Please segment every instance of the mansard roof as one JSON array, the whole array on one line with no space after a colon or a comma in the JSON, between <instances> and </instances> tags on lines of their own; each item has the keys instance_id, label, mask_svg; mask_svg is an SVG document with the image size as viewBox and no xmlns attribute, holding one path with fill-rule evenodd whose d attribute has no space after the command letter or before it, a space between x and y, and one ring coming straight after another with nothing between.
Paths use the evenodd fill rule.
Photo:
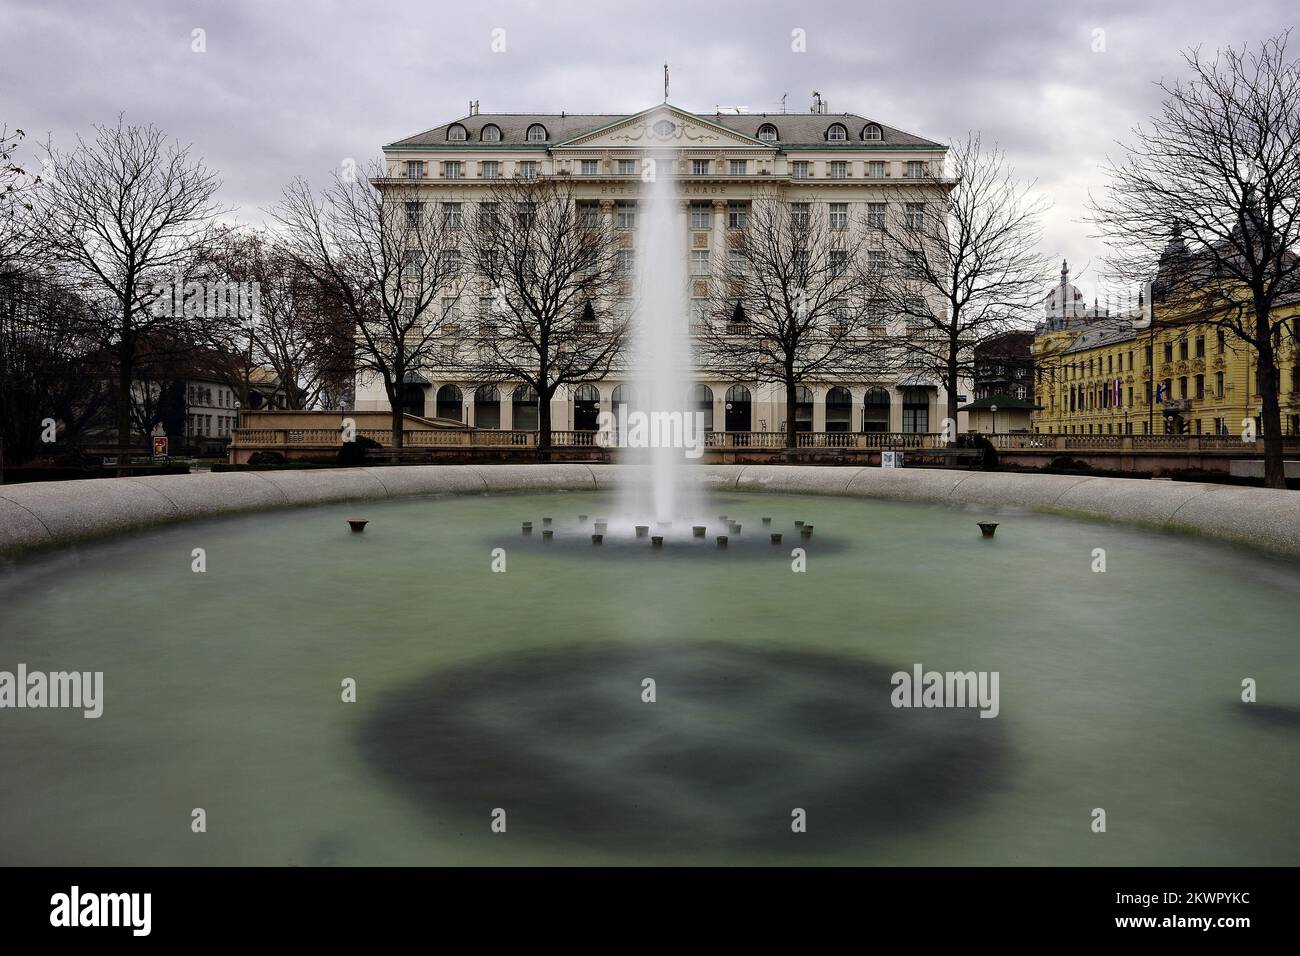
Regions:
<instances>
[{"instance_id":1,"label":"mansard roof","mask_svg":"<svg viewBox=\"0 0 1300 956\"><path fill-rule=\"evenodd\" d=\"M442 147L462 149L551 148L649 112L659 106L636 113L478 113L462 117L389 144L389 148L423 148ZM664 108L696 118L703 123L715 125L757 141L760 128L770 124L777 130L776 148L881 149L944 149L942 144L898 129L858 114L786 113L759 114L694 113L664 104ZM528 142L526 131L535 124L543 125L547 135L543 142ZM845 141L827 141L827 130L835 124L844 125L846 132ZM483 142L482 130L495 125L502 133L499 141ZM464 141L448 139L448 130L456 124L464 127L467 134ZM863 130L869 126L879 127L880 139L863 140Z\"/></svg>"}]
</instances>

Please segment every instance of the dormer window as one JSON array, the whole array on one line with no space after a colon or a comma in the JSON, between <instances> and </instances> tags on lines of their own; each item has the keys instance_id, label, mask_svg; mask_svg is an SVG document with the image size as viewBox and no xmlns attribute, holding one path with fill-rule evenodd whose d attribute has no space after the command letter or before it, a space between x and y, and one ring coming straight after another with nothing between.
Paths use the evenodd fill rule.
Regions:
<instances>
[{"instance_id":1,"label":"dormer window","mask_svg":"<svg viewBox=\"0 0 1300 956\"><path fill-rule=\"evenodd\" d=\"M481 134L481 141L488 143L497 143L501 141L501 130L496 125L490 124L483 127Z\"/></svg>"},{"instance_id":2,"label":"dormer window","mask_svg":"<svg viewBox=\"0 0 1300 956\"><path fill-rule=\"evenodd\" d=\"M826 136L828 141L835 142L845 142L847 139L847 130L843 125L838 123L832 125L828 128Z\"/></svg>"},{"instance_id":3,"label":"dormer window","mask_svg":"<svg viewBox=\"0 0 1300 956\"><path fill-rule=\"evenodd\" d=\"M528 142L545 142L548 137L546 129L542 124L532 124L527 131L526 138Z\"/></svg>"},{"instance_id":4,"label":"dormer window","mask_svg":"<svg viewBox=\"0 0 1300 956\"><path fill-rule=\"evenodd\" d=\"M880 141L882 138L882 129L877 125L873 124L869 124L862 130L862 139L865 141Z\"/></svg>"},{"instance_id":5,"label":"dormer window","mask_svg":"<svg viewBox=\"0 0 1300 956\"><path fill-rule=\"evenodd\" d=\"M757 137L760 141L767 142L777 142L779 139L779 134L775 126L771 124L765 124L758 129Z\"/></svg>"},{"instance_id":6,"label":"dormer window","mask_svg":"<svg viewBox=\"0 0 1300 956\"><path fill-rule=\"evenodd\" d=\"M453 124L448 128L447 137L448 141L455 142L465 142L467 139L467 132L465 127L459 124Z\"/></svg>"}]
</instances>

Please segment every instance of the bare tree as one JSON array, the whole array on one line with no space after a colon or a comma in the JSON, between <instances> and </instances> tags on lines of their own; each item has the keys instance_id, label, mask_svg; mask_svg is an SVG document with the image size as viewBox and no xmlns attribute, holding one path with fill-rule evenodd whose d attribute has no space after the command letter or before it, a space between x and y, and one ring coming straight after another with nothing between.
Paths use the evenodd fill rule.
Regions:
<instances>
[{"instance_id":1,"label":"bare tree","mask_svg":"<svg viewBox=\"0 0 1300 956\"><path fill-rule=\"evenodd\" d=\"M897 202L882 214L868 213L866 228L880 236L881 255L863 279L878 307L904 321L896 343L902 364L911 371L936 375L943 383L947 394L946 415L956 426L961 381L974 374L975 346L1028 322L1048 277L1047 263L1038 250L1046 199L1032 197L1032 184L1020 183L999 148L984 146L978 133L949 146L949 169L930 168L896 191Z\"/></svg>"},{"instance_id":2,"label":"bare tree","mask_svg":"<svg viewBox=\"0 0 1300 956\"><path fill-rule=\"evenodd\" d=\"M102 412L109 396L93 342L85 336L87 304L49 276L33 269L12 269L0 270L0 448L7 459L18 462L37 456L50 433L45 423L52 419L56 424L55 439L62 444L73 443L86 425Z\"/></svg>"},{"instance_id":3,"label":"bare tree","mask_svg":"<svg viewBox=\"0 0 1300 956\"><path fill-rule=\"evenodd\" d=\"M827 203L788 202L778 196L759 196L752 201L746 220L728 233L728 246L720 268L710 284L709 316L696 330L696 353L714 367L737 378L770 382L783 386L786 408L785 447L797 447L796 411L800 389L810 382L821 381L856 367L869 354L876 369L882 369L886 359L876 317L867 307L860 278L865 269L864 246L851 235L847 218L833 220Z\"/></svg>"},{"instance_id":4,"label":"bare tree","mask_svg":"<svg viewBox=\"0 0 1300 956\"><path fill-rule=\"evenodd\" d=\"M353 339L350 323L342 328L334 324L316 282L295 260L281 238L258 231L225 230L218 239L214 262L217 274L232 283L256 288L257 314L227 317L224 321L208 322L203 331L203 341L215 360L210 372L237 393L242 408L256 408L259 400L253 379L265 369L274 373L284 409L301 410L316 407L340 362L340 345L345 342L349 352Z\"/></svg>"},{"instance_id":5,"label":"bare tree","mask_svg":"<svg viewBox=\"0 0 1300 956\"><path fill-rule=\"evenodd\" d=\"M1091 219L1112 250L1110 265L1119 277L1138 282L1153 276L1154 323L1168 327L1193 322L1214 325L1255 354L1265 456L1265 485L1285 488L1280 407L1279 346L1289 320L1278 311L1300 298L1300 66L1288 51L1289 32L1264 40L1256 49L1230 48L1207 58L1196 48L1183 54L1191 76L1184 82L1158 84L1165 96L1160 113L1144 128L1137 128L1121 159L1103 167L1109 181L1106 198L1092 201Z\"/></svg>"},{"instance_id":6,"label":"bare tree","mask_svg":"<svg viewBox=\"0 0 1300 956\"><path fill-rule=\"evenodd\" d=\"M595 206L578 206L572 185L558 179L516 179L497 182L473 213L469 245L475 268L484 283L484 308L468 332L466 363L477 381L486 384L514 381L530 386L538 396L538 458L547 459L551 448L550 402L559 388L603 379L623 354L629 340L630 316L616 296L630 280L630 249L621 257L618 237L601 221Z\"/></svg>"},{"instance_id":7,"label":"bare tree","mask_svg":"<svg viewBox=\"0 0 1300 956\"><path fill-rule=\"evenodd\" d=\"M153 309L154 302L201 258L210 223L220 211L213 201L220 181L200 160L191 160L188 147L167 139L157 127L128 125L120 118L115 126L96 126L93 141L79 139L76 147L67 153L45 143L45 174L36 190L32 226L42 246L87 298L103 299L108 308L90 310L96 318L92 332L115 361L115 411L118 445L130 445L132 428L132 383L143 342L160 341L179 319L169 310ZM184 336L172 335L171 342L184 342Z\"/></svg>"},{"instance_id":8,"label":"bare tree","mask_svg":"<svg viewBox=\"0 0 1300 956\"><path fill-rule=\"evenodd\" d=\"M441 362L448 349L446 330L465 286L467 273L461 256L462 223L456 210L432 207L419 187L388 179L382 163L370 166L370 181L337 172L330 186L318 195L302 178L290 183L273 215L284 229L286 253L351 324L345 331L354 344L358 372L380 377L391 407L392 446L403 447L403 396L408 374Z\"/></svg>"},{"instance_id":9,"label":"bare tree","mask_svg":"<svg viewBox=\"0 0 1300 956\"><path fill-rule=\"evenodd\" d=\"M0 125L0 268L14 269L19 265L19 257L30 250L30 236L25 227L31 210L31 192L40 179L29 175L16 160L17 148L26 135L22 129L10 130Z\"/></svg>"}]
</instances>

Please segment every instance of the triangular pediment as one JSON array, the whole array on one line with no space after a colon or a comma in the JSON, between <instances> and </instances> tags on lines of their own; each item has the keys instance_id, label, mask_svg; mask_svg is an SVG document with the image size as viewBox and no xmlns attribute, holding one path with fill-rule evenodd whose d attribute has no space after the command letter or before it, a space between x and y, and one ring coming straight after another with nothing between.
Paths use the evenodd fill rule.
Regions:
<instances>
[{"instance_id":1,"label":"triangular pediment","mask_svg":"<svg viewBox=\"0 0 1300 956\"><path fill-rule=\"evenodd\" d=\"M647 148L652 149L695 148L726 148L731 147L775 149L773 144L765 143L728 129L697 115L668 104L662 104L629 116L599 129L589 131L558 144L553 148Z\"/></svg>"}]
</instances>

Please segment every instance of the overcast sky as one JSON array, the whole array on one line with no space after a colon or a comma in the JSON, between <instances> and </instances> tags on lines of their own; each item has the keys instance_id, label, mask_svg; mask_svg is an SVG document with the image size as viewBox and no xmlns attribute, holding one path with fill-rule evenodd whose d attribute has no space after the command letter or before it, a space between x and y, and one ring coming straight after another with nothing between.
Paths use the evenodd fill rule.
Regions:
<instances>
[{"instance_id":1,"label":"overcast sky","mask_svg":"<svg viewBox=\"0 0 1300 956\"><path fill-rule=\"evenodd\" d=\"M129 122L154 122L194 148L224 178L223 200L245 222L260 223L286 181L300 174L320 184L344 159L370 160L383 144L463 115L471 98L485 111L635 112L661 101L664 60L670 62L672 103L699 112L744 105L753 112L808 109L813 89L821 91L834 111L851 111L939 141L975 130L1003 145L1018 169L1052 200L1043 250L1054 257L1068 256L1085 292L1094 293L1103 252L1080 220L1088 190L1102 187L1096 164L1159 103L1154 81L1182 73L1179 51L1196 43L1211 48L1258 40L1295 22L1294 4L1283 0L1182 0L1178 2L1017 0L837 0L816 4L663 0L608 2L369 2L242 0L0 0L0 123L61 144L124 111ZM791 49L794 30L805 31L806 52ZM206 52L193 52L195 29L205 31ZM494 31L504 31L504 51L493 52Z\"/></svg>"}]
</instances>

